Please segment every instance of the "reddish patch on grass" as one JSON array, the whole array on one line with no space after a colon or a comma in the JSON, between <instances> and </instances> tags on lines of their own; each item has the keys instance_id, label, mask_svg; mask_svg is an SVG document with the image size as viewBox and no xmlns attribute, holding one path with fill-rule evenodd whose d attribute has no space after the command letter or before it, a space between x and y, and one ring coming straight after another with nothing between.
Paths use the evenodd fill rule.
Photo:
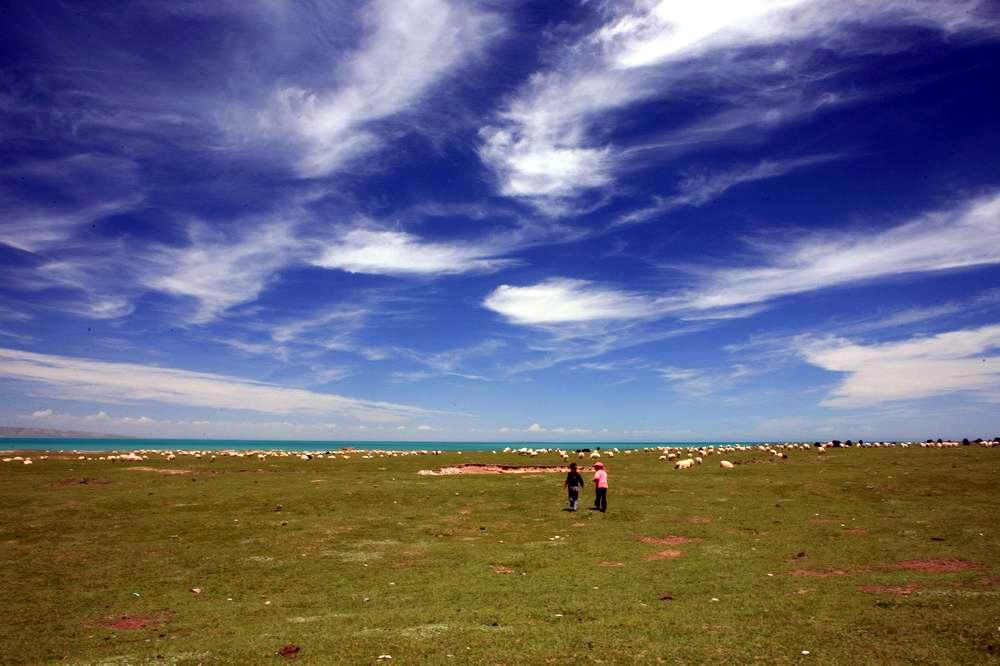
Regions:
<instances>
[{"instance_id":1,"label":"reddish patch on grass","mask_svg":"<svg viewBox=\"0 0 1000 666\"><path fill-rule=\"evenodd\" d=\"M159 468L144 466L133 466L126 469L133 471L139 471L152 472L167 475L182 475L191 474L193 470L187 469Z\"/></svg>"},{"instance_id":2,"label":"reddish patch on grass","mask_svg":"<svg viewBox=\"0 0 1000 666\"><path fill-rule=\"evenodd\" d=\"M288 644L279 649L276 654L286 658L291 659L295 659L301 650L299 646L292 644Z\"/></svg>"},{"instance_id":3,"label":"reddish patch on grass","mask_svg":"<svg viewBox=\"0 0 1000 666\"><path fill-rule=\"evenodd\" d=\"M492 568L495 573L502 574L510 574L515 573L513 569L509 567L501 565L494 565Z\"/></svg>"},{"instance_id":4,"label":"reddish patch on grass","mask_svg":"<svg viewBox=\"0 0 1000 666\"><path fill-rule=\"evenodd\" d=\"M95 624L105 628L121 630L137 630L149 627L160 627L169 620L169 616L166 612L153 615L132 615L112 616L104 617Z\"/></svg>"},{"instance_id":5,"label":"reddish patch on grass","mask_svg":"<svg viewBox=\"0 0 1000 666\"><path fill-rule=\"evenodd\" d=\"M689 523L694 524L707 524L711 522L711 518L702 516L692 516L687 519Z\"/></svg>"},{"instance_id":6,"label":"reddish patch on grass","mask_svg":"<svg viewBox=\"0 0 1000 666\"><path fill-rule=\"evenodd\" d=\"M979 568L981 564L955 559L917 559L898 562L895 566L898 568L933 573L947 573L963 571L971 569Z\"/></svg>"},{"instance_id":7,"label":"reddish patch on grass","mask_svg":"<svg viewBox=\"0 0 1000 666\"><path fill-rule=\"evenodd\" d=\"M801 577L808 577L823 578L835 576L843 576L851 574L848 571L836 569L817 570L807 569L796 569L788 572L790 576Z\"/></svg>"},{"instance_id":8,"label":"reddish patch on grass","mask_svg":"<svg viewBox=\"0 0 1000 666\"><path fill-rule=\"evenodd\" d=\"M865 585L860 588L861 591L869 593L888 594L903 596L908 596L918 588L914 585L895 586L875 585Z\"/></svg>"},{"instance_id":9,"label":"reddish patch on grass","mask_svg":"<svg viewBox=\"0 0 1000 666\"><path fill-rule=\"evenodd\" d=\"M683 555L683 551L668 549L642 557L642 559L646 561L654 561L677 558Z\"/></svg>"},{"instance_id":10,"label":"reddish patch on grass","mask_svg":"<svg viewBox=\"0 0 1000 666\"><path fill-rule=\"evenodd\" d=\"M668 535L664 537L655 537L640 535L635 538L643 543L651 545L681 545L689 543L701 541L701 538L690 537L675 535Z\"/></svg>"},{"instance_id":11,"label":"reddish patch on grass","mask_svg":"<svg viewBox=\"0 0 1000 666\"><path fill-rule=\"evenodd\" d=\"M843 533L857 536L869 534L869 530L865 528L849 528L843 530Z\"/></svg>"},{"instance_id":12,"label":"reddish patch on grass","mask_svg":"<svg viewBox=\"0 0 1000 666\"><path fill-rule=\"evenodd\" d=\"M621 567L625 566L624 563L615 561L600 561L599 564L606 567Z\"/></svg>"}]
</instances>

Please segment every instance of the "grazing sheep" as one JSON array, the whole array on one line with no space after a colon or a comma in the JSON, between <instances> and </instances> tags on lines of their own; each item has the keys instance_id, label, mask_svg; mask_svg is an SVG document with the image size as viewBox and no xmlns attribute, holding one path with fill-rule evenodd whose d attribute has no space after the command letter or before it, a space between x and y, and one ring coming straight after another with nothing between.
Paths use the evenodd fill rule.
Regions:
<instances>
[{"instance_id":1,"label":"grazing sheep","mask_svg":"<svg viewBox=\"0 0 1000 666\"><path fill-rule=\"evenodd\" d=\"M695 463L699 465L703 463L703 458L699 456L694 458Z\"/></svg>"},{"instance_id":2,"label":"grazing sheep","mask_svg":"<svg viewBox=\"0 0 1000 666\"><path fill-rule=\"evenodd\" d=\"M734 468L734 464L732 462L725 460L721 460L720 463L720 467L723 469L732 469Z\"/></svg>"},{"instance_id":3,"label":"grazing sheep","mask_svg":"<svg viewBox=\"0 0 1000 666\"><path fill-rule=\"evenodd\" d=\"M660 455L658 458L658 460L662 461L666 461L667 460L667 456L665 455Z\"/></svg>"},{"instance_id":4,"label":"grazing sheep","mask_svg":"<svg viewBox=\"0 0 1000 666\"><path fill-rule=\"evenodd\" d=\"M686 459L680 460L675 463L674 468L676 470L683 470L691 468L695 465L694 459L688 458Z\"/></svg>"}]
</instances>

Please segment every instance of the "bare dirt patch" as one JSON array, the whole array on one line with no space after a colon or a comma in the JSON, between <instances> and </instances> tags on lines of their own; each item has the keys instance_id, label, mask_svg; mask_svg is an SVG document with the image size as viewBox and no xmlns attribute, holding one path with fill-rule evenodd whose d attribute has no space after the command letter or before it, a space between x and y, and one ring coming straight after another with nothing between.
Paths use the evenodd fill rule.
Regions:
<instances>
[{"instance_id":1,"label":"bare dirt patch","mask_svg":"<svg viewBox=\"0 0 1000 666\"><path fill-rule=\"evenodd\" d=\"M655 561L668 559L672 559L683 556L683 552L678 550L668 549L644 556L642 559L646 561Z\"/></svg>"},{"instance_id":2,"label":"bare dirt patch","mask_svg":"<svg viewBox=\"0 0 1000 666\"><path fill-rule=\"evenodd\" d=\"M152 472L167 475L182 475L191 474L193 470L187 469L182 469L160 468L144 466L133 466L126 469L133 471L137 471Z\"/></svg>"},{"instance_id":3,"label":"bare dirt patch","mask_svg":"<svg viewBox=\"0 0 1000 666\"><path fill-rule=\"evenodd\" d=\"M711 518L702 516L691 516L686 520L691 524L706 524L711 523Z\"/></svg>"},{"instance_id":4,"label":"bare dirt patch","mask_svg":"<svg viewBox=\"0 0 1000 666\"><path fill-rule=\"evenodd\" d=\"M656 537L641 535L636 537L640 542L651 545L681 545L694 542L698 542L703 540L699 538L674 535L669 535L662 537Z\"/></svg>"},{"instance_id":5,"label":"bare dirt patch","mask_svg":"<svg viewBox=\"0 0 1000 666\"><path fill-rule=\"evenodd\" d=\"M895 567L903 569L933 573L947 573L964 571L979 568L980 564L957 559L915 559L896 563Z\"/></svg>"},{"instance_id":6,"label":"bare dirt patch","mask_svg":"<svg viewBox=\"0 0 1000 666\"><path fill-rule=\"evenodd\" d=\"M492 568L495 573L502 574L511 574L515 572L512 568L502 565L494 565Z\"/></svg>"},{"instance_id":7,"label":"bare dirt patch","mask_svg":"<svg viewBox=\"0 0 1000 666\"><path fill-rule=\"evenodd\" d=\"M621 567L625 566L623 562L610 561L604 560L606 561L600 561L599 564L606 567Z\"/></svg>"},{"instance_id":8,"label":"bare dirt patch","mask_svg":"<svg viewBox=\"0 0 1000 666\"><path fill-rule=\"evenodd\" d=\"M867 535L869 532L869 530L865 528L850 528L842 530L845 535L846 534L857 536Z\"/></svg>"},{"instance_id":9,"label":"bare dirt patch","mask_svg":"<svg viewBox=\"0 0 1000 666\"><path fill-rule=\"evenodd\" d=\"M169 614L165 612L152 615L132 615L110 616L105 617L96 622L97 625L105 628L121 630L137 630L149 627L159 627L164 625L169 619Z\"/></svg>"},{"instance_id":10,"label":"bare dirt patch","mask_svg":"<svg viewBox=\"0 0 1000 666\"><path fill-rule=\"evenodd\" d=\"M421 470L416 473L423 475L430 475L434 476L441 475L477 474L527 474L550 473L567 473L569 470L568 466L555 465L551 466L525 466L469 463L439 468L435 470ZM582 473L592 471L586 467L578 467L578 471Z\"/></svg>"},{"instance_id":11,"label":"bare dirt patch","mask_svg":"<svg viewBox=\"0 0 1000 666\"><path fill-rule=\"evenodd\" d=\"M891 594L901 596L908 596L916 590L918 586L912 585L895 586L875 585L867 585L859 587L861 591L869 593L886 594Z\"/></svg>"}]
</instances>

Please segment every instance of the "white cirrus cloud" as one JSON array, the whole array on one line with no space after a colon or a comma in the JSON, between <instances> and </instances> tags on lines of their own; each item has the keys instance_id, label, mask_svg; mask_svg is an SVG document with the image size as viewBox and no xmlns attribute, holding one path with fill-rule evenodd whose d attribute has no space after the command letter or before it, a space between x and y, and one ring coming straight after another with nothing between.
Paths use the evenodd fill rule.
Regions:
<instances>
[{"instance_id":1,"label":"white cirrus cloud","mask_svg":"<svg viewBox=\"0 0 1000 666\"><path fill-rule=\"evenodd\" d=\"M695 286L684 290L652 294L630 292L584 280L555 277L530 286L499 285L482 304L516 324L535 325L595 321L652 319L673 315L688 321L749 317L761 310L761 304L786 296L869 281L881 280L907 275L976 267L1000 263L1000 193L992 193L920 216L887 229L811 234L786 242L754 245L759 255L737 267L681 267L690 274Z\"/></svg>"},{"instance_id":2,"label":"white cirrus cloud","mask_svg":"<svg viewBox=\"0 0 1000 666\"><path fill-rule=\"evenodd\" d=\"M676 267L688 273L688 287L652 292L638 292L584 280L557 277L526 286L499 285L484 300L482 306L501 315L514 324L534 329L526 347L541 356L509 367L508 374L534 371L564 362L595 358L616 350L702 330L716 321L754 316L780 298L848 285L1000 263L1000 192L975 198L912 219L892 227L805 235L786 242L754 245L755 257L741 256L725 265ZM703 392L708 385L697 377L676 374L663 376L692 393ZM674 319L676 326L663 326L665 319Z\"/></svg>"},{"instance_id":3,"label":"white cirrus cloud","mask_svg":"<svg viewBox=\"0 0 1000 666\"><path fill-rule=\"evenodd\" d=\"M34 252L49 250L62 244L79 229L103 218L130 210L143 203L144 191L136 163L129 159L90 153L82 153L56 159L23 161L0 168L0 242L24 250ZM39 191L48 193L42 198L33 195Z\"/></svg>"},{"instance_id":4,"label":"white cirrus cloud","mask_svg":"<svg viewBox=\"0 0 1000 666\"><path fill-rule=\"evenodd\" d=\"M339 269L355 273L398 275L443 275L496 270L512 262L491 257L498 250L484 245L457 243L441 243L423 240L407 232L357 228L349 231L337 242L327 247L323 253L312 261L314 265L330 269Z\"/></svg>"},{"instance_id":5,"label":"white cirrus cloud","mask_svg":"<svg viewBox=\"0 0 1000 666\"><path fill-rule=\"evenodd\" d=\"M641 223L681 207L701 207L720 197L733 188L743 184L776 178L800 169L842 158L839 154L821 154L801 157L775 160L763 160L753 165L743 165L718 172L686 172L678 183L676 193L668 197L656 197L652 205L627 214L617 221L616 225Z\"/></svg>"},{"instance_id":6,"label":"white cirrus cloud","mask_svg":"<svg viewBox=\"0 0 1000 666\"><path fill-rule=\"evenodd\" d=\"M954 207L929 213L886 230L816 234L806 236L792 242L760 246L765 260L757 265L695 271L704 285L684 297L688 307L695 310L729 308L764 302L783 296L865 281L903 275L965 268L1000 263L1000 193L992 193Z\"/></svg>"},{"instance_id":7,"label":"white cirrus cloud","mask_svg":"<svg viewBox=\"0 0 1000 666\"><path fill-rule=\"evenodd\" d=\"M353 158L379 147L383 140L373 124L393 118L413 109L441 82L468 64L502 30L499 18L470 4L440 0L418 0L406 2L375 0L362 10L363 37L357 50L346 57L334 87L285 85L276 90L270 109L256 116L258 130L278 135L289 131L302 150L296 166L300 174L307 177L323 176L340 168Z\"/></svg>"},{"instance_id":8,"label":"white cirrus cloud","mask_svg":"<svg viewBox=\"0 0 1000 666\"><path fill-rule=\"evenodd\" d=\"M186 247L165 249L155 256L153 264L142 279L148 288L193 299L197 306L189 320L194 323L203 323L213 320L233 306L256 299L276 272L300 259L305 251L304 243L296 237L293 224L280 221L259 223L238 239L223 238L205 225L195 224L190 229L192 244Z\"/></svg>"},{"instance_id":9,"label":"white cirrus cloud","mask_svg":"<svg viewBox=\"0 0 1000 666\"><path fill-rule=\"evenodd\" d=\"M500 193L532 201L543 210L565 210L554 203L612 183L622 168L635 168L636 154L625 156L634 146L615 146L610 139L615 113L641 102L688 95L692 90L710 97L721 110L668 133L663 147L669 152L711 141L743 136L752 128L771 128L821 111L848 98L825 89L807 55L819 49L864 53L903 47L889 40L859 37L867 30L919 26L949 33L995 31L997 24L985 1L884 0L880 2L829 0L725 0L709 3L639 0L602 5L607 19L593 31L559 47L545 59L546 67L532 75L481 131L480 159L496 174Z\"/></svg>"},{"instance_id":10,"label":"white cirrus cloud","mask_svg":"<svg viewBox=\"0 0 1000 666\"><path fill-rule=\"evenodd\" d=\"M0 348L0 377L10 381L27 382L29 394L61 399L121 404L145 401L212 409L245 410L274 414L346 415L364 421L394 421L440 413L416 407L385 402L371 401L283 386L223 375L185 370L36 353ZM94 414L92 421L108 418L104 411Z\"/></svg>"},{"instance_id":11,"label":"white cirrus cloud","mask_svg":"<svg viewBox=\"0 0 1000 666\"><path fill-rule=\"evenodd\" d=\"M951 394L961 394L992 402L1000 402L1000 325L991 325L896 341L864 345L839 338L802 341L799 351L808 363L829 371L846 375L822 404L826 406L842 408L864 407L883 402L920 399Z\"/></svg>"},{"instance_id":12,"label":"white cirrus cloud","mask_svg":"<svg viewBox=\"0 0 1000 666\"><path fill-rule=\"evenodd\" d=\"M661 302L657 299L643 294L624 291L580 279L553 278L534 285L524 286L500 285L483 302L483 306L502 315L515 324L538 325L585 322L603 320L626 320L652 317L664 311Z\"/></svg>"}]
</instances>

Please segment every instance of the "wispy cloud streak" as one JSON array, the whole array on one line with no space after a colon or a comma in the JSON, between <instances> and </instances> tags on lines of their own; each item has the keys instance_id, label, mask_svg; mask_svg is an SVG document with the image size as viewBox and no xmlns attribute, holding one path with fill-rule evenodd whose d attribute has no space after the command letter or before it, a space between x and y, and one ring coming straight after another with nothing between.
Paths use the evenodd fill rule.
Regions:
<instances>
[{"instance_id":1,"label":"wispy cloud streak","mask_svg":"<svg viewBox=\"0 0 1000 666\"><path fill-rule=\"evenodd\" d=\"M806 341L799 347L803 358L811 364L832 372L846 375L822 405L840 408L864 407L883 402L919 399L950 394L961 394L991 402L1000 402L1000 326L991 326L945 332L933 336L912 338L900 341L865 345L838 338Z\"/></svg>"},{"instance_id":2,"label":"wispy cloud streak","mask_svg":"<svg viewBox=\"0 0 1000 666\"><path fill-rule=\"evenodd\" d=\"M421 408L384 402L361 400L333 394L321 393L216 374L127 363L120 363L29 352L0 348L0 376L8 380L28 382L33 394L59 399L120 404L147 401L201 408L253 411L274 414L344 415L364 421L393 421L439 413Z\"/></svg>"}]
</instances>

